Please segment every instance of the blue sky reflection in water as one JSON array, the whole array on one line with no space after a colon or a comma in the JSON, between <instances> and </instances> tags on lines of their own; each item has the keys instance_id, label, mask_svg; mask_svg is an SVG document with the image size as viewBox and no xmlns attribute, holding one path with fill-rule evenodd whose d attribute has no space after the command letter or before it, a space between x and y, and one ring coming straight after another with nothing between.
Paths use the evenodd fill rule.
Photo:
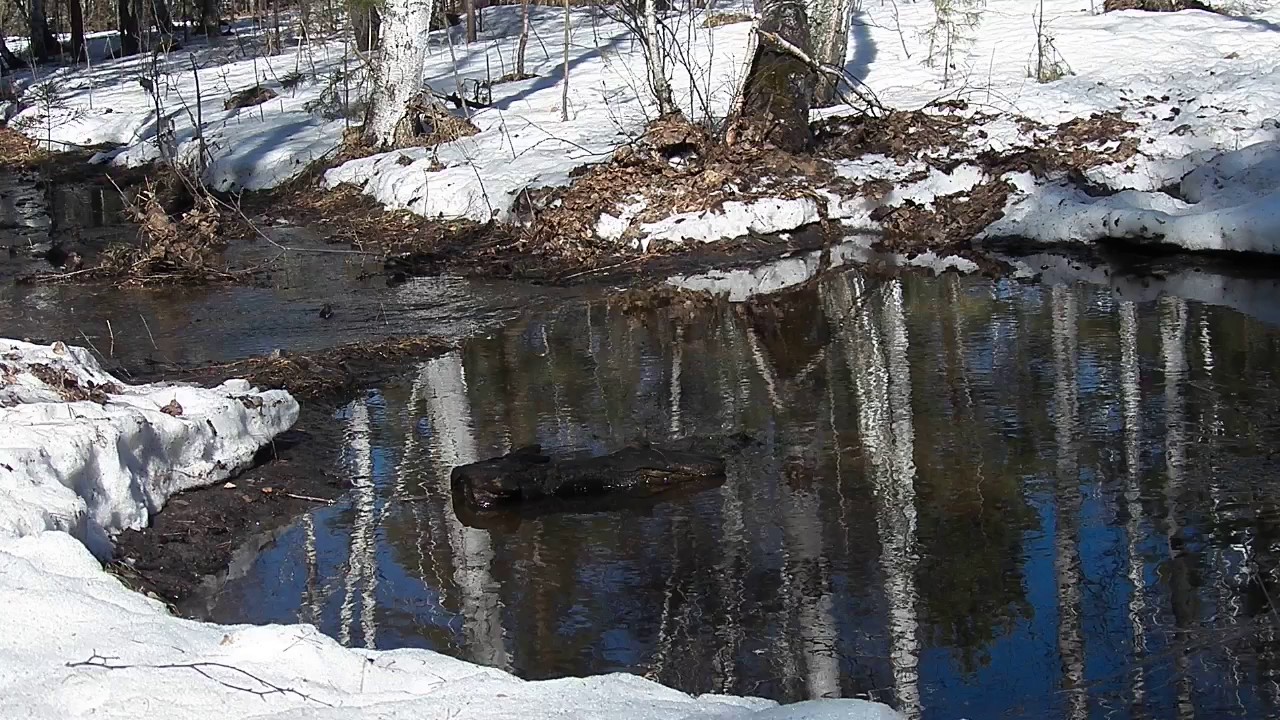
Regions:
<instances>
[{"instance_id":1,"label":"blue sky reflection in water","mask_svg":"<svg viewBox=\"0 0 1280 720\"><path fill-rule=\"evenodd\" d=\"M1280 699L1275 560L1280 534L1280 490L1275 489L1280 332L1232 311L1170 298L1135 306L1090 286L1050 287L959 277L872 279L851 272L800 291L743 306L634 311L593 301L548 306L369 392L338 414L348 433L334 460L350 471L354 488L348 499L302 518L233 570L203 613L222 622L312 622L347 644L385 648L428 647L537 678L621 671L639 673L691 692L727 692L796 700L824 695L871 696L923 718L1162 718L1275 716ZM449 468L532 442L567 450L606 452L635 439L724 434L743 430L761 442L731 462L723 487L620 510L541 516L485 531L461 525L447 502Z\"/></svg>"}]
</instances>

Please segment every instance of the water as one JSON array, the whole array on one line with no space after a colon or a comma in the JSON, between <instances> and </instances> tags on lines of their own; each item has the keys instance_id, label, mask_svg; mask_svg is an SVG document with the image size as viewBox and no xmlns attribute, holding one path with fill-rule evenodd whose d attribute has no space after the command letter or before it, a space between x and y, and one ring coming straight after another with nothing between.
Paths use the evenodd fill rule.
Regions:
<instances>
[{"instance_id":1,"label":"water","mask_svg":"<svg viewBox=\"0 0 1280 720\"><path fill-rule=\"evenodd\" d=\"M1280 493L1275 490L1280 331L1228 309L1172 298L1134 304L1088 284L1049 286L959 277L875 279L851 273L755 305L628 315L597 300L534 305L520 318L369 392L336 415L347 431L334 459L351 473L351 495L249 545L212 592L187 610L225 622L311 622L346 644L376 648L427 647L536 679L619 671L641 674L687 691L762 695L786 701L841 695L884 699L914 718L1161 718L1277 716L1280 694L1276 553L1280 545ZM449 468L526 443L606 452L634 439L743 431L762 442L730 462L727 482L718 488L624 510L543 516L490 532L461 525L446 500Z\"/></svg>"}]
</instances>

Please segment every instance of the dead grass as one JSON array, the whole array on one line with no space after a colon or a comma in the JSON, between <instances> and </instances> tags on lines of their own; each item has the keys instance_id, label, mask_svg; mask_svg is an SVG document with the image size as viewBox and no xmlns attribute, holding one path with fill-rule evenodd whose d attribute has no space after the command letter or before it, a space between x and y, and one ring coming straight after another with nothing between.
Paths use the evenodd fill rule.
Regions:
<instances>
[{"instance_id":1,"label":"dead grass","mask_svg":"<svg viewBox=\"0 0 1280 720\"><path fill-rule=\"evenodd\" d=\"M315 353L294 355L277 351L271 355L224 364L206 366L180 373L183 379L216 383L227 377L242 377L259 388L286 390L301 400L331 399L351 390L358 378L368 378L370 373L381 367L402 367L406 361L438 355L452 347L447 343L430 337L424 338L392 339L343 345ZM243 402L251 402L255 398L247 397Z\"/></svg>"},{"instance_id":2,"label":"dead grass","mask_svg":"<svg viewBox=\"0 0 1280 720\"><path fill-rule=\"evenodd\" d=\"M224 102L224 110L242 109L262 104L278 96L275 90L259 85L244 89L235 93Z\"/></svg>"},{"instance_id":3,"label":"dead grass","mask_svg":"<svg viewBox=\"0 0 1280 720\"><path fill-rule=\"evenodd\" d=\"M67 402L89 401L105 405L109 394L121 393L121 388L112 383L98 385L88 381L83 384L71 373L64 368L37 363L27 365L26 369L41 382L58 392L61 398Z\"/></svg>"},{"instance_id":4,"label":"dead grass","mask_svg":"<svg viewBox=\"0 0 1280 720\"><path fill-rule=\"evenodd\" d=\"M752 21L754 18L750 15L742 13L714 13L707 16L703 22L702 27L710 29L733 24Z\"/></svg>"}]
</instances>

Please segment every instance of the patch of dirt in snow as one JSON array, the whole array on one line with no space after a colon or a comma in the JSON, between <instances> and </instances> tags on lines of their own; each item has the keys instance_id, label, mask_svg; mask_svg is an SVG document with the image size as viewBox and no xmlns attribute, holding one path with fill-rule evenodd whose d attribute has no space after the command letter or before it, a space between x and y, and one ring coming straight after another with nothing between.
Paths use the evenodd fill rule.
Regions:
<instances>
[{"instance_id":1,"label":"patch of dirt in snow","mask_svg":"<svg viewBox=\"0 0 1280 720\"><path fill-rule=\"evenodd\" d=\"M909 254L915 252L930 250L940 253L957 254L977 261L977 256L967 251L971 240L990 224L1002 216L1008 199L1015 188L1004 180L995 180L982 183L967 191L939 196L933 199L932 208L909 200L901 206L883 209L872 215L883 225L883 238L879 244L882 249Z\"/></svg>"},{"instance_id":2,"label":"patch of dirt in snow","mask_svg":"<svg viewBox=\"0 0 1280 720\"><path fill-rule=\"evenodd\" d=\"M43 384L56 391L61 398L67 402L90 401L101 405L107 402L109 394L119 394L122 388L113 384L95 384L88 380L82 385L74 374L64 368L37 363L27 365L27 371Z\"/></svg>"},{"instance_id":3,"label":"patch of dirt in snow","mask_svg":"<svg viewBox=\"0 0 1280 720\"><path fill-rule=\"evenodd\" d=\"M557 256L565 261L589 264L605 256L612 256L638 239L641 226L683 213L718 210L727 202L769 198L782 200L813 196L813 188L831 180L835 176L828 162L813 156L792 154L772 148L727 146L710 138L702 129L676 117L656 120L636 142L622 147L607 162L580 169L568 187L525 191L517 206L517 216L530 227L521 243L534 252ZM604 214L619 214L622 208L635 205L635 197L643 197L643 209L629 214L629 227L614 244L597 238L597 223ZM681 245L663 245L653 250L684 252Z\"/></svg>"}]
</instances>

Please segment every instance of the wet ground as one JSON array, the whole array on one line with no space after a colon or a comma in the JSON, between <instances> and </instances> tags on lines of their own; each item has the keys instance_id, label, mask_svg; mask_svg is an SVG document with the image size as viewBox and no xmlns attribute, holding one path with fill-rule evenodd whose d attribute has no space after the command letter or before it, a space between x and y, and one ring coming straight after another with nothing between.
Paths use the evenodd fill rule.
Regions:
<instances>
[{"instance_id":1,"label":"wet ground","mask_svg":"<svg viewBox=\"0 0 1280 720\"><path fill-rule=\"evenodd\" d=\"M267 486L339 500L290 504L288 515L223 534L221 564L194 595L183 587L181 612L227 622L312 622L346 644L373 647L427 647L536 678L618 671L639 673L691 692L733 692L788 700L841 695L885 699L913 718L1266 717L1280 713L1276 554L1280 496L1272 490L1279 419L1280 308L1271 275L1175 263L1121 268L1104 260L1047 254L1018 261L1054 283L850 271L811 281L823 264L798 256L747 274L712 273L684 285L730 286L745 298L753 283L784 292L749 304L693 304L653 311L607 302L608 292L552 290L443 277L389 285L365 257L296 252L258 286L132 290L99 286L12 286L7 280L40 260L22 252L0 263L0 333L92 344L107 361L146 377L163 376L173 368L262 354L278 347L301 352L390 335L431 335L461 342L461 347L369 385L335 411L314 407L275 461L223 488L185 495L129 548L156 547L152 563L187 561L180 507L235 516ZM532 441L559 450L611 451L632 440L741 432L761 442L731 462L724 486L624 509L545 516L486 531L459 524L446 498L449 468ZM4 234L35 246L51 232L38 224ZM122 233L109 214L74 233ZM12 203L51 218L49 196Z\"/></svg>"}]
</instances>

